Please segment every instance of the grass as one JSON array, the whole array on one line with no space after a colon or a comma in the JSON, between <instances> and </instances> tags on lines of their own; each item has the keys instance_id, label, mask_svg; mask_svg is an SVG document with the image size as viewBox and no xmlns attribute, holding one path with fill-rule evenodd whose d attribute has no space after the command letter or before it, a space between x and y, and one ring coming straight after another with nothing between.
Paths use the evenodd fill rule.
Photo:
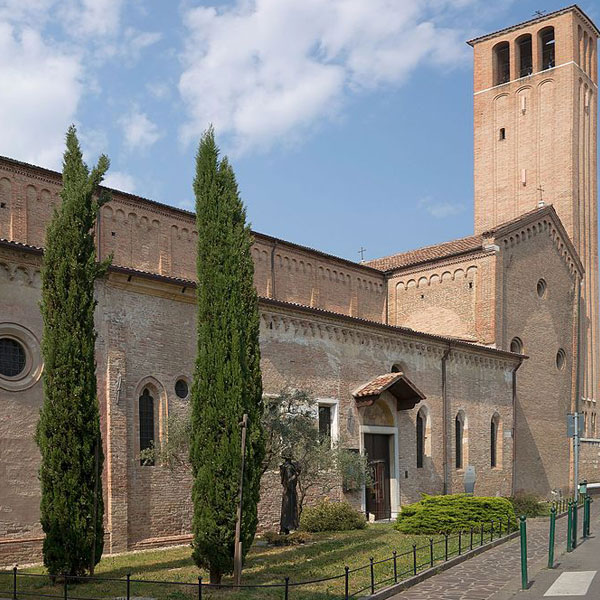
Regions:
<instances>
[{"instance_id":1,"label":"grass","mask_svg":"<svg viewBox=\"0 0 600 600\"><path fill-rule=\"evenodd\" d=\"M313 540L305 545L285 547L271 547L255 544L248 554L243 575L243 584L281 584L287 576L292 584L308 580L321 579L343 574L345 565L350 566L350 595L370 585L369 559L374 558L375 562L390 558L394 550L408 555L397 558L398 579L412 575L413 564L412 547L417 543L417 563L420 570L430 565L429 536L402 535L389 524L370 524L366 529L346 532L313 534ZM68 598L122 598L126 596L126 574L131 573L131 597L146 597L170 600L187 600L198 598L198 575L207 581L207 573L199 571L190 560L190 547L178 547L104 557L96 569L96 576L114 580L68 584ZM64 590L62 583L51 584L42 567L19 570L18 586L19 598L42 597L46 594L62 598ZM312 600L344 598L344 577L335 580L298 587L290 585L289 600ZM226 598L233 600L280 599L284 598L284 588L246 588L238 591L221 589L203 589L203 599ZM12 571L0 571L0 597L12 598ZM376 582L393 578L393 561L374 565ZM443 536L434 536L434 562L444 560L445 548ZM458 540L454 537L449 540L449 554L457 554ZM463 551L468 547L470 540L466 533L462 545ZM222 583L231 585L231 577L225 577ZM152 580L152 583L137 583L136 579ZM193 585L174 585L168 582L188 583ZM475 544L481 541L476 533ZM380 582L378 589L385 586ZM363 569L352 571L366 565Z\"/></svg>"}]
</instances>

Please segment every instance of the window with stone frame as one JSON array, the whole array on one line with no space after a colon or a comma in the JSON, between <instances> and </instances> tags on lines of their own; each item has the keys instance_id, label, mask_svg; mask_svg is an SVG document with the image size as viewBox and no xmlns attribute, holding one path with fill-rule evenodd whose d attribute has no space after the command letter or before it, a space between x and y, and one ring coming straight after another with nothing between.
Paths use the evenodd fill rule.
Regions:
<instances>
[{"instance_id":1,"label":"window with stone frame","mask_svg":"<svg viewBox=\"0 0 600 600\"><path fill-rule=\"evenodd\" d=\"M464 464L464 417L462 413L458 413L455 419L455 467L458 469L462 469Z\"/></svg>"}]
</instances>

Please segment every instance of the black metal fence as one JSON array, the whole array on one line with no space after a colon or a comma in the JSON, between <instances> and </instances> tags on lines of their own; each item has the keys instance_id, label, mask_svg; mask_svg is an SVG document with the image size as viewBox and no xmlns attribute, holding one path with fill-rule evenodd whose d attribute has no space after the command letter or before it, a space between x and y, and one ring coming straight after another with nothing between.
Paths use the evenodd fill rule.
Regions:
<instances>
[{"instance_id":1,"label":"black metal fence","mask_svg":"<svg viewBox=\"0 0 600 600\"><path fill-rule=\"evenodd\" d=\"M132 578L129 574L124 578L96 576L62 576L52 580L49 575L21 572L16 567L11 571L0 572L0 597L16 600L30 598L55 598L65 600L101 600L117 597L126 600L142 597L161 598L195 598L199 600L209 600L226 595L235 599L237 590L245 598L251 597L281 599L336 598L345 600L371 594L378 590L418 574L437 565L507 536L519 528L515 519L508 519L485 522L455 534L432 537L424 545L413 544L410 550L400 553L395 551L387 558L379 560L370 559L369 563L355 568L344 567L344 572L337 575L312 580L294 581L288 576L278 583L240 585L228 584L217 585L204 582L201 576L194 582L150 580ZM82 588L82 584L93 584L86 589Z\"/></svg>"}]
</instances>

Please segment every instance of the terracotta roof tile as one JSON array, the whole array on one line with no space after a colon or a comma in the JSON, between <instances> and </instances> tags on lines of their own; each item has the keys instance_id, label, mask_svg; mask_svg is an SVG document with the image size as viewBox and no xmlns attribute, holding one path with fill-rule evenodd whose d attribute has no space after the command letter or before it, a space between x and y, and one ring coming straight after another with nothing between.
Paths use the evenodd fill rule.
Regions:
<instances>
[{"instance_id":1,"label":"terracotta roof tile","mask_svg":"<svg viewBox=\"0 0 600 600\"><path fill-rule=\"evenodd\" d=\"M482 249L483 245L483 237L479 234L426 247L372 260L365 263L369 266L385 271L408 266L474 251Z\"/></svg>"},{"instance_id":2,"label":"terracotta roof tile","mask_svg":"<svg viewBox=\"0 0 600 600\"><path fill-rule=\"evenodd\" d=\"M355 391L352 395L356 398L378 395L404 376L401 372L393 372L378 376Z\"/></svg>"}]
</instances>

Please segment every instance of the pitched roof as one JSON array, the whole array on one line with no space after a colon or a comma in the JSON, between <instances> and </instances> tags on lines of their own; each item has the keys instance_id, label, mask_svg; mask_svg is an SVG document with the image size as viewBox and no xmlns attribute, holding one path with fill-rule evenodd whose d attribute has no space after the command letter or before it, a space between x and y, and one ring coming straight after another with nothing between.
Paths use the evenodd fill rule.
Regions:
<instances>
[{"instance_id":1,"label":"pitched roof","mask_svg":"<svg viewBox=\"0 0 600 600\"><path fill-rule=\"evenodd\" d=\"M376 377L353 392L353 395L357 402L357 406L369 406L373 404L378 396L387 390L394 395L397 401L397 410L409 409L414 407L417 403L426 398L424 394L401 372L393 372L382 375Z\"/></svg>"},{"instance_id":2,"label":"pitched roof","mask_svg":"<svg viewBox=\"0 0 600 600\"><path fill-rule=\"evenodd\" d=\"M600 36L600 32L594 23L576 3L567 7L535 17L526 21L477 37L467 41L467 44L471 46L484 40L528 26L538 22L542 22L551 18L573 11L577 12L585 22L587 22L599 37Z\"/></svg>"},{"instance_id":3,"label":"pitched roof","mask_svg":"<svg viewBox=\"0 0 600 600\"><path fill-rule=\"evenodd\" d=\"M400 268L458 255L466 254L483 249L483 236L479 235L474 235L442 243L384 257L365 262L367 265L384 271Z\"/></svg>"}]
</instances>

